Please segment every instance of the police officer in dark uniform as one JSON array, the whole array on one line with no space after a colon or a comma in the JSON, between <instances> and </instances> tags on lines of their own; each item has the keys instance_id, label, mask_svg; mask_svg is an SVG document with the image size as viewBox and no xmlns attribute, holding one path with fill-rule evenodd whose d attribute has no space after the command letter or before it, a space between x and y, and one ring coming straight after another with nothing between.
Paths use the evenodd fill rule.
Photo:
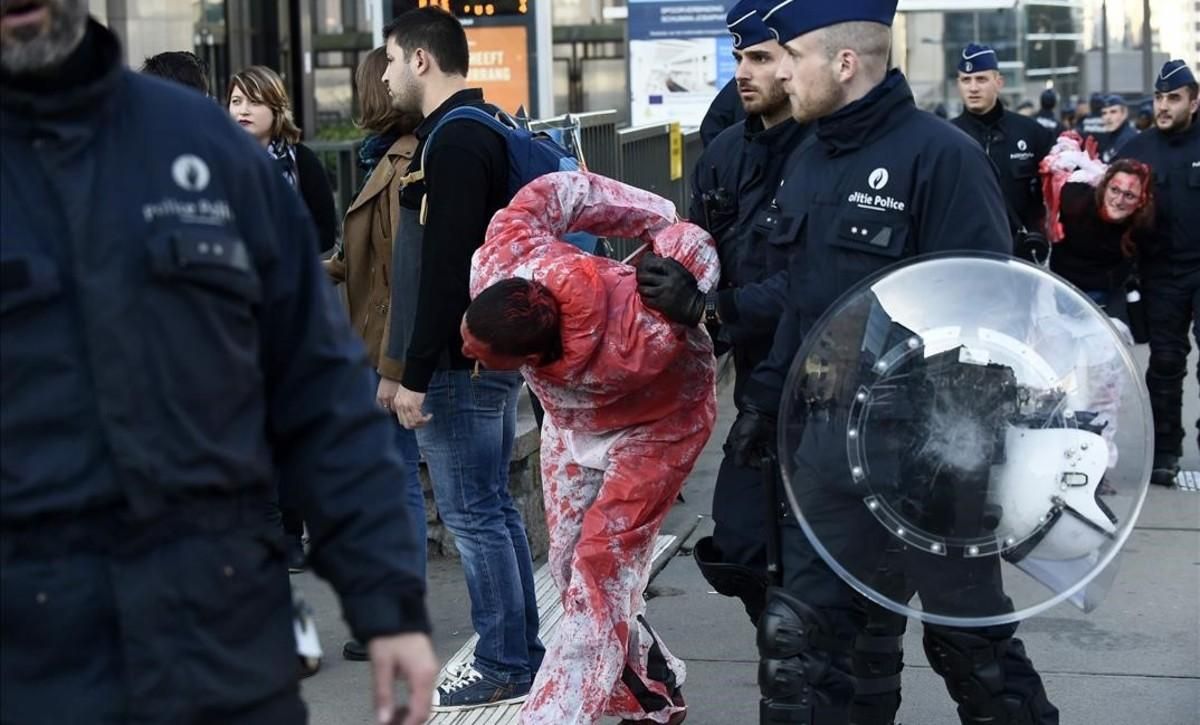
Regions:
<instances>
[{"instance_id":1,"label":"police officer in dark uniform","mask_svg":"<svg viewBox=\"0 0 1200 725\"><path fill-rule=\"evenodd\" d=\"M1102 140L1105 133L1105 128L1102 116L1102 111L1104 104L1104 95L1095 91L1089 96L1088 105L1088 113L1076 119L1076 131L1085 139L1089 136L1095 137L1098 143Z\"/></svg>"},{"instance_id":2,"label":"police officer in dark uniform","mask_svg":"<svg viewBox=\"0 0 1200 725\"><path fill-rule=\"evenodd\" d=\"M736 78L732 78L725 84L714 99L702 120L699 130L702 145L706 147L723 131L736 123L745 120L746 114L741 102Z\"/></svg>"},{"instance_id":3,"label":"police officer in dark uniform","mask_svg":"<svg viewBox=\"0 0 1200 725\"><path fill-rule=\"evenodd\" d=\"M753 461L776 444L775 425L784 379L804 334L845 290L899 260L939 251L1010 251L1011 240L996 172L978 146L917 109L903 74L886 68L896 0L850 0L834 4L782 1L763 15L789 53L780 69L798 122L815 121L816 145L792 159L777 198L783 216L771 243L797 245L789 269L789 299L769 359L756 370L745 390L745 409L730 434L729 446L744 461ZM850 705L864 690L858 678L888 675L877 668L858 670L850 655L851 644L861 633L867 616L860 602L796 528L782 528L783 588L771 590L759 625L761 723L834 723L866 721ZM1057 723L1057 711L1047 700L1041 683L1011 625L972 629L926 625L925 644L931 664L944 679L964 723ZM890 660L899 659L899 639L895 636ZM883 714L880 707L865 714L873 722ZM927 590L921 599L942 592Z\"/></svg>"},{"instance_id":4,"label":"police officer in dark uniform","mask_svg":"<svg viewBox=\"0 0 1200 725\"><path fill-rule=\"evenodd\" d=\"M1101 160L1105 163L1110 163L1119 156L1124 145L1137 136L1138 132L1130 122L1127 104L1121 96L1115 94L1106 96L1102 113L1106 126L1106 133L1099 145L1099 152Z\"/></svg>"},{"instance_id":5,"label":"police officer in dark uniform","mask_svg":"<svg viewBox=\"0 0 1200 725\"><path fill-rule=\"evenodd\" d=\"M8 3L0 20L0 418L0 688L0 721L7 723L304 723L283 534L266 519L274 479L296 482L310 531L314 569L333 583L354 636L369 644L381 721L393 720L392 680L402 676L412 687L407 725L425 722L436 672L412 532L396 481L401 477L389 421L375 406L367 361L318 264L314 224L269 159L210 100L185 88L123 68L118 38L87 16L87 0L60 0L13 10Z\"/></svg>"},{"instance_id":6,"label":"police officer in dark uniform","mask_svg":"<svg viewBox=\"0 0 1200 725\"><path fill-rule=\"evenodd\" d=\"M1065 129L1056 114L1058 99L1056 92L1050 88L1046 88L1039 97L1040 107L1034 119L1056 139Z\"/></svg>"},{"instance_id":7,"label":"police officer in dark uniform","mask_svg":"<svg viewBox=\"0 0 1200 725\"><path fill-rule=\"evenodd\" d=\"M1045 214L1039 177L1039 164L1054 142L1051 134L1035 120L1005 109L999 95L1005 81L999 71L996 53L991 47L972 43L962 50L957 67L958 88L964 104L964 112L951 122L979 143L999 171L1001 188L1009 208L1014 234L1022 227L1029 231L1041 231Z\"/></svg>"},{"instance_id":8,"label":"police officer in dark uniform","mask_svg":"<svg viewBox=\"0 0 1200 725\"><path fill-rule=\"evenodd\" d=\"M1181 410L1183 385L1190 346L1188 338L1189 327L1200 346L1200 232L1200 121L1196 120L1200 99L1196 78L1183 60L1171 60L1163 66L1155 82L1154 103L1155 125L1124 145L1119 155L1147 163L1154 173L1156 218L1152 239L1143 246L1139 265L1150 333L1150 359L1146 377L1155 425L1155 456L1151 482L1168 487L1173 484L1178 473L1184 433Z\"/></svg>"},{"instance_id":9,"label":"police officer in dark uniform","mask_svg":"<svg viewBox=\"0 0 1200 725\"><path fill-rule=\"evenodd\" d=\"M788 97L775 73L785 51L761 21L762 0L742 0L729 11L727 19L738 64L735 79L747 117L719 134L697 162L691 181L690 220L704 227L717 241L722 273L719 287L706 297L697 290L695 279L680 263L648 255L639 266L639 290L646 304L684 325L707 321L719 345L731 349L736 371L733 402L740 407L743 387L751 372L768 355L786 292L786 255L766 244L780 215L772 202L788 156L808 137L807 128L792 120ZM754 622L761 612L767 581L763 533L768 505L761 471L737 464L732 456L726 456L721 463L713 498L714 535L700 540L693 551L700 568L717 592L740 598Z\"/></svg>"}]
</instances>

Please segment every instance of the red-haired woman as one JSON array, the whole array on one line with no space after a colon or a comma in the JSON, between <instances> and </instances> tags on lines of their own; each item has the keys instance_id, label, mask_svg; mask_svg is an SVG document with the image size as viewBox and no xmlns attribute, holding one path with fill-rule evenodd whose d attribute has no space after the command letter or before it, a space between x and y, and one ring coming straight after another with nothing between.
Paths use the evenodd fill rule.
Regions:
<instances>
[{"instance_id":1,"label":"red-haired woman","mask_svg":"<svg viewBox=\"0 0 1200 725\"><path fill-rule=\"evenodd\" d=\"M1054 246L1050 264L1052 270L1084 292L1114 317L1123 317L1125 309L1125 287L1133 273L1138 250L1137 240L1144 230L1150 229L1154 218L1153 179L1149 166L1131 159L1121 159L1109 166L1095 187L1083 182L1069 182L1062 187L1060 215L1064 238Z\"/></svg>"}]
</instances>

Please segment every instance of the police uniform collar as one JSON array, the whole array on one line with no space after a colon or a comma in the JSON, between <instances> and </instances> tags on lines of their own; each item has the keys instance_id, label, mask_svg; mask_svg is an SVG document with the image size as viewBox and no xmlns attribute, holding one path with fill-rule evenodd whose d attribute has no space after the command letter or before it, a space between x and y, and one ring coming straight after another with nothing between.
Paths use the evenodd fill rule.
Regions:
<instances>
[{"instance_id":1,"label":"police uniform collar","mask_svg":"<svg viewBox=\"0 0 1200 725\"><path fill-rule=\"evenodd\" d=\"M790 117L779 123L769 128L764 127L760 116L755 115L745 119L745 137L748 142L752 141L758 143L773 146L781 140L787 137L800 127L795 120Z\"/></svg>"},{"instance_id":2,"label":"police uniform collar","mask_svg":"<svg viewBox=\"0 0 1200 725\"><path fill-rule=\"evenodd\" d=\"M1200 135L1200 113L1193 115L1190 123L1186 129L1172 133L1164 133L1156 127L1152 127L1152 131L1156 133L1161 134L1169 146L1178 146L1191 141L1195 137Z\"/></svg>"},{"instance_id":3,"label":"police uniform collar","mask_svg":"<svg viewBox=\"0 0 1200 725\"><path fill-rule=\"evenodd\" d=\"M482 104L484 100L482 88L466 88L453 94L419 124L414 133L418 139L423 141L432 131L437 124L450 110L461 106Z\"/></svg>"},{"instance_id":4,"label":"police uniform collar","mask_svg":"<svg viewBox=\"0 0 1200 725\"><path fill-rule=\"evenodd\" d=\"M743 123L743 129L745 138L749 140L760 135L766 130L763 123L761 115L755 114L746 117Z\"/></svg>"},{"instance_id":5,"label":"police uniform collar","mask_svg":"<svg viewBox=\"0 0 1200 725\"><path fill-rule=\"evenodd\" d=\"M984 113L977 114L964 110L964 116L972 119L984 125L993 126L1000 122L1005 115L1006 111L1001 101L998 98L993 107Z\"/></svg>"},{"instance_id":6,"label":"police uniform collar","mask_svg":"<svg viewBox=\"0 0 1200 725\"><path fill-rule=\"evenodd\" d=\"M101 107L114 99L116 87L125 71L121 59L121 47L118 39L110 30L89 18L84 38L67 59L49 76L11 76L0 72L0 107L18 117L24 116L35 122L47 122L98 118Z\"/></svg>"},{"instance_id":7,"label":"police uniform collar","mask_svg":"<svg viewBox=\"0 0 1200 725\"><path fill-rule=\"evenodd\" d=\"M865 145L878 137L888 125L898 120L897 114L907 109L915 108L913 97L904 75L897 69L892 69L883 80L865 96L828 116L816 121L816 132L818 139L835 152L848 151Z\"/></svg>"}]
</instances>

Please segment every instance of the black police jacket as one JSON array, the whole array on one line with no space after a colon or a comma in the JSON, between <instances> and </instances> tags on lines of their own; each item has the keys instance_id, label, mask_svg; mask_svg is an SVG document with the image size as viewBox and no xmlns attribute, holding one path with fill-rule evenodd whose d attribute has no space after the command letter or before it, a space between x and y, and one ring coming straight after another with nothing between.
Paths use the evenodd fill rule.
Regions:
<instances>
[{"instance_id":1,"label":"black police jacket","mask_svg":"<svg viewBox=\"0 0 1200 725\"><path fill-rule=\"evenodd\" d=\"M1042 109L1033 117L1036 122L1050 133L1055 140L1065 129L1061 122L1056 117L1054 111Z\"/></svg>"},{"instance_id":2,"label":"black police jacket","mask_svg":"<svg viewBox=\"0 0 1200 725\"><path fill-rule=\"evenodd\" d=\"M1098 150L1102 161L1107 164L1116 159L1125 145L1140 134L1132 125L1127 123L1114 131L1107 133L1099 145Z\"/></svg>"},{"instance_id":3,"label":"black police jacket","mask_svg":"<svg viewBox=\"0 0 1200 725\"><path fill-rule=\"evenodd\" d=\"M790 119L765 130L759 116L753 116L724 130L707 148L694 167L690 187L689 219L707 230L716 239L722 272L718 295L718 312L722 322L717 339L732 344L736 368L735 403L739 400L742 386L755 366L766 357L786 300L787 247L774 251L766 242L779 218L774 199L788 156L809 136L809 126L802 126Z\"/></svg>"},{"instance_id":4,"label":"black police jacket","mask_svg":"<svg viewBox=\"0 0 1200 725\"><path fill-rule=\"evenodd\" d=\"M735 79L731 79L717 94L703 118L699 128L700 138L704 147L708 146L720 133L734 124L746 119L745 111L740 98Z\"/></svg>"},{"instance_id":5,"label":"black police jacket","mask_svg":"<svg viewBox=\"0 0 1200 725\"><path fill-rule=\"evenodd\" d=\"M989 113L978 115L966 112L950 121L978 142L998 170L1003 193L1020 223L1031 231L1042 231L1045 213L1039 174L1039 164L1053 145L1053 134L1035 120L1005 109L999 101Z\"/></svg>"},{"instance_id":6,"label":"black police jacket","mask_svg":"<svg viewBox=\"0 0 1200 725\"><path fill-rule=\"evenodd\" d=\"M1187 130L1167 135L1156 128L1147 129L1125 144L1119 152L1119 157L1133 158L1148 164L1154 173L1156 218L1153 239L1141 250L1143 266L1149 271L1183 274L1200 269L1200 116L1194 116Z\"/></svg>"},{"instance_id":7,"label":"black police jacket","mask_svg":"<svg viewBox=\"0 0 1200 725\"><path fill-rule=\"evenodd\" d=\"M980 251L1009 254L1012 244L996 171L977 144L950 129L942 119L917 109L905 77L895 69L870 94L815 123L816 144L790 158L777 198L783 218L769 244L796 246L790 258L787 303L769 358L756 369L744 395L751 406L771 414L777 412L784 380L804 335L839 296L867 277L904 259L935 252Z\"/></svg>"},{"instance_id":8,"label":"black police jacket","mask_svg":"<svg viewBox=\"0 0 1200 725\"><path fill-rule=\"evenodd\" d=\"M392 451L395 425L378 410L364 348L352 331L319 264L314 224L301 201L260 147L217 104L192 90L122 68L116 36L90 21L78 84L62 89L0 77L0 305L0 525L23 528L113 510L132 526L186 510L189 500L240 496L269 498L276 479L295 487L310 534L314 569L336 587L353 632L359 638L429 628L415 565L418 548L397 483L403 474Z\"/></svg>"}]
</instances>

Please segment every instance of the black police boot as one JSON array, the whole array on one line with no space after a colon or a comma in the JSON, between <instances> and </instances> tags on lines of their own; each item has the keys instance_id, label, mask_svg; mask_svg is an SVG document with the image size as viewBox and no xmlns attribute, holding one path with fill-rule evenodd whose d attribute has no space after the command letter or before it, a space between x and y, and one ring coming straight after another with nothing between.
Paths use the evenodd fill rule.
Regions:
<instances>
[{"instance_id":1,"label":"black police boot","mask_svg":"<svg viewBox=\"0 0 1200 725\"><path fill-rule=\"evenodd\" d=\"M1173 486L1179 473L1179 456L1173 454L1163 453L1156 453L1154 459L1153 467L1150 480L1152 484L1168 487Z\"/></svg>"},{"instance_id":2,"label":"black police boot","mask_svg":"<svg viewBox=\"0 0 1200 725\"><path fill-rule=\"evenodd\" d=\"M304 572L307 568L307 562L305 549L303 539L300 535L288 536L287 551L287 562L289 573L297 573Z\"/></svg>"},{"instance_id":3,"label":"black police boot","mask_svg":"<svg viewBox=\"0 0 1200 725\"><path fill-rule=\"evenodd\" d=\"M350 640L345 643L342 652L344 659L351 661L366 661L370 659L366 645L356 640Z\"/></svg>"}]
</instances>

